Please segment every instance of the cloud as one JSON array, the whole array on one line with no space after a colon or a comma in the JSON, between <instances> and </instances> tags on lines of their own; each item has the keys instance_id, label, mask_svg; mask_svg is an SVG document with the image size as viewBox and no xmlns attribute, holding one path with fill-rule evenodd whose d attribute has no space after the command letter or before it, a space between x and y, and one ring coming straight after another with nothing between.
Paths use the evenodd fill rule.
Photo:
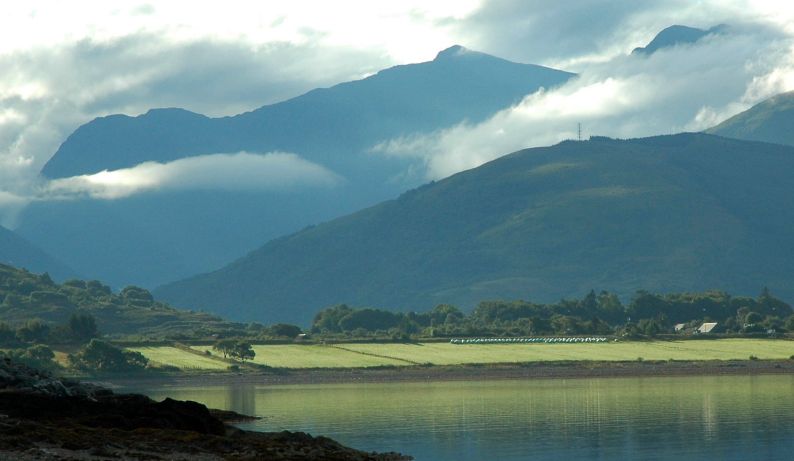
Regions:
<instances>
[{"instance_id":1,"label":"cloud","mask_svg":"<svg viewBox=\"0 0 794 461\"><path fill-rule=\"evenodd\" d=\"M146 162L130 168L53 180L46 183L39 188L36 200L57 200L86 198L110 200L124 198L137 194L155 191L206 189L225 190L282 190L300 187L332 187L343 181L341 177L323 167L303 159L295 154L278 152L263 155L242 152L234 154L214 154L186 158L167 163Z\"/></svg>"},{"instance_id":2,"label":"cloud","mask_svg":"<svg viewBox=\"0 0 794 461\"><path fill-rule=\"evenodd\" d=\"M0 54L0 191L17 196L31 196L39 181L38 171L72 131L94 118L114 113L139 114L155 107L182 107L211 115L231 115L291 97L319 86L326 86L377 70L389 62L377 51L327 47L308 42L302 45L281 42L258 45L209 39L175 42L158 35L138 33L110 40L84 39L47 48L37 48ZM0 218L12 223L18 207L0 202Z\"/></svg>"},{"instance_id":3,"label":"cloud","mask_svg":"<svg viewBox=\"0 0 794 461\"><path fill-rule=\"evenodd\" d=\"M736 38L733 48L712 48L712 52L737 52L720 63L717 56L704 56L717 70L711 74L693 58L654 56L644 63L630 61L625 55L634 47L644 45L661 29L675 23L706 28L721 22L734 25L759 24L788 36L794 35L794 4L772 0L731 0L642 2L599 0L552 2L547 0L365 1L320 2L303 0L200 2L185 10L180 3L88 0L81 8L53 0L35 0L28 2L8 2L0 19L0 191L18 197L29 197L39 186L37 172L73 130L96 117L116 113L135 115L156 107L180 107L213 116L229 115L292 97L311 89L355 79L393 65L432 59L437 51L455 43L517 61L537 63L583 73L582 77L557 91L539 94L481 126L463 126L412 140L391 140L380 147L394 156L410 142L428 153L420 156L419 174L436 177L489 160L496 154L573 136L576 122L584 122L586 132L630 136L701 127L741 110L761 97L792 86L791 44L768 31L757 34L760 39L743 47ZM599 93L619 90L614 106L598 101ZM537 117L539 108L551 109L553 117ZM627 93L635 102L623 103ZM637 107L640 100L653 107Z\"/></svg>"},{"instance_id":4,"label":"cloud","mask_svg":"<svg viewBox=\"0 0 794 461\"><path fill-rule=\"evenodd\" d=\"M706 29L717 24L765 24L792 31L794 27L794 4L772 0L718 0L693 2L689 0L640 1L588 0L572 2L553 2L546 0L489 0L481 4L479 9L454 24L450 33L457 36L467 44L513 60L547 65L580 73L588 64L601 63L629 52L637 46L645 46L661 29L677 24Z\"/></svg>"},{"instance_id":5,"label":"cloud","mask_svg":"<svg viewBox=\"0 0 794 461\"><path fill-rule=\"evenodd\" d=\"M602 63L590 64L577 78L558 88L529 95L518 105L502 111L480 125L463 124L434 133L390 140L375 146L374 151L386 155L416 157L424 164L426 179L437 179L481 164L502 155L528 147L548 145L577 136L577 124L582 123L585 137L592 134L626 138L702 130L771 95L794 88L794 55L792 38L779 30L763 25L746 25L733 28L727 35L708 37L694 45L665 49L647 57L624 54Z\"/></svg>"}]
</instances>

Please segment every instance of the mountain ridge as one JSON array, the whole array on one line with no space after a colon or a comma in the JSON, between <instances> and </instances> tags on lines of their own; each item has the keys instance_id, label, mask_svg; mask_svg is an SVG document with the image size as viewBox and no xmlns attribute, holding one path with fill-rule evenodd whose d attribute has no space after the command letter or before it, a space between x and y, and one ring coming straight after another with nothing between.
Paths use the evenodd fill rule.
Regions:
<instances>
[{"instance_id":1,"label":"mountain ridge","mask_svg":"<svg viewBox=\"0 0 794 461\"><path fill-rule=\"evenodd\" d=\"M705 131L709 133L732 138L755 141L770 142L788 145L794 145L794 90L773 96Z\"/></svg>"},{"instance_id":2,"label":"mountain ridge","mask_svg":"<svg viewBox=\"0 0 794 461\"><path fill-rule=\"evenodd\" d=\"M488 298L550 301L563 296L580 296L595 287L628 296L638 289L677 291L723 288L733 292L756 293L766 285L785 296L794 295L780 274L791 274L793 264L780 256L794 249L788 228L794 225L794 209L786 204L793 180L784 173L794 167L794 149L777 145L733 140L705 134L691 133L626 140L595 137L583 142L567 141L550 147L526 149L403 194L398 198L272 241L222 269L161 287L154 294L176 305L195 306L237 318L305 323L315 311L335 303L420 311L446 302L466 308Z\"/></svg>"},{"instance_id":3,"label":"mountain ridge","mask_svg":"<svg viewBox=\"0 0 794 461\"><path fill-rule=\"evenodd\" d=\"M72 265L83 275L105 281L116 288L131 284L149 288L222 266L271 239L393 197L425 180L421 173L405 174L422 168L420 159L374 154L370 149L382 141L417 132L430 132L463 122L482 120L541 88L562 84L575 74L527 64L520 64L457 46L442 50L433 61L395 66L363 79L313 90L297 97L234 116L211 118L182 109L154 109L136 117L117 115L100 118L80 127L64 142L43 170L45 176L55 178L129 167L144 161L165 162L191 156L245 151L254 154L278 151L293 153L341 178L338 184L321 190L301 187L267 191L257 189L242 191L195 189L172 191L165 189L114 200L83 199L66 202L34 203L20 214L19 234Z\"/></svg>"},{"instance_id":4,"label":"mountain ridge","mask_svg":"<svg viewBox=\"0 0 794 461\"><path fill-rule=\"evenodd\" d=\"M212 118L180 108L153 109L134 117L117 114L98 118L78 128L59 148L41 170L45 177L58 178L130 167L145 161L168 161L195 155L244 151L264 152L277 150L294 152L324 164L333 158L315 151L329 132L348 142L342 151L371 147L380 141L422 130L426 126L447 126L467 119L479 121L540 88L561 84L576 74L531 64L520 64L455 45L439 52L433 61L394 66L362 79L337 84L327 88L316 88L296 97L235 115ZM381 129L373 136L363 132L362 127L372 129L372 115L389 120L395 129ZM306 139L295 142L295 133ZM116 157L107 158L108 152L116 152Z\"/></svg>"},{"instance_id":5,"label":"mountain ridge","mask_svg":"<svg viewBox=\"0 0 794 461\"><path fill-rule=\"evenodd\" d=\"M641 54L650 55L661 49L680 45L693 44L709 35L717 35L725 32L729 28L724 23L705 30L681 25L675 25L667 27L661 31L644 47L638 47L633 50L631 54Z\"/></svg>"},{"instance_id":6,"label":"mountain ridge","mask_svg":"<svg viewBox=\"0 0 794 461\"><path fill-rule=\"evenodd\" d=\"M0 263L24 267L37 272L46 272L56 279L62 280L77 276L74 270L45 252L14 232L0 225Z\"/></svg>"}]
</instances>

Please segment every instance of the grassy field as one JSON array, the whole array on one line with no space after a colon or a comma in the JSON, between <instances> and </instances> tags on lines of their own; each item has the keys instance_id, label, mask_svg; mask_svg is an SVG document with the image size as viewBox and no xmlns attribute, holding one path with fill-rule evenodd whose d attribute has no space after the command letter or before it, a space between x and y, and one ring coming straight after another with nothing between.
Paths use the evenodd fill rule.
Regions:
<instances>
[{"instance_id":1,"label":"grassy field","mask_svg":"<svg viewBox=\"0 0 794 461\"><path fill-rule=\"evenodd\" d=\"M254 345L256 356L254 363L283 368L361 368L377 366L404 366L424 363L439 365L586 360L600 361L667 360L712 360L749 359L750 355L762 359L787 359L794 355L794 341L785 340L741 339L631 342L616 342L597 344L505 344L483 345L455 345L447 343L390 344L288 345ZM130 348L142 353L153 361L186 369L201 369L212 370L225 369L228 364L214 357L195 354L171 347ZM194 348L201 353L209 347L204 346Z\"/></svg>"},{"instance_id":2,"label":"grassy field","mask_svg":"<svg viewBox=\"0 0 794 461\"><path fill-rule=\"evenodd\" d=\"M410 365L411 363L406 361L366 355L360 353L343 350L332 346L318 345L256 345L252 347L256 353L253 363L282 368L361 368L388 365ZM207 347L197 347L196 350L203 351Z\"/></svg>"},{"instance_id":3,"label":"grassy field","mask_svg":"<svg viewBox=\"0 0 794 461\"><path fill-rule=\"evenodd\" d=\"M174 347L162 346L164 347L139 347L125 348L128 350L139 352L156 364L174 366L184 370L225 370L230 364L213 357L196 354Z\"/></svg>"},{"instance_id":4,"label":"grassy field","mask_svg":"<svg viewBox=\"0 0 794 461\"><path fill-rule=\"evenodd\" d=\"M464 364L580 360L603 361L621 361L636 360L641 357L645 360L714 360L747 359L752 355L761 359L784 359L794 355L794 341L781 340L729 339L716 340L662 341L640 342L618 342L594 344L527 344L455 345L447 343L405 344L349 344L342 346L349 350L438 365Z\"/></svg>"}]
</instances>

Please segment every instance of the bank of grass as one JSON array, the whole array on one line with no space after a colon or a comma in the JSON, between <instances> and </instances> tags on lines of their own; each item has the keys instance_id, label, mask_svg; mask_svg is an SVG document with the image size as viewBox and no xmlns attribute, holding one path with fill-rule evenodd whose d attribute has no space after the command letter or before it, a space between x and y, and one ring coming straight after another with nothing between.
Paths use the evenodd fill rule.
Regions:
<instances>
[{"instance_id":1,"label":"bank of grass","mask_svg":"<svg viewBox=\"0 0 794 461\"><path fill-rule=\"evenodd\" d=\"M256 356L253 363L276 368L298 369L317 368L360 368L406 366L421 364L448 365L588 361L596 362L649 361L665 361L750 360L751 355L761 360L772 359L788 359L794 355L794 341L766 339L721 339L715 340L657 341L627 341L592 344L514 344L458 345L446 343L352 343L329 345L305 344L271 345L254 345ZM168 346L158 347L133 347L128 349L140 352L156 363L175 366L187 370L225 370L229 364L216 356L201 355L210 346L193 346L194 352Z\"/></svg>"},{"instance_id":2,"label":"bank of grass","mask_svg":"<svg viewBox=\"0 0 794 461\"><path fill-rule=\"evenodd\" d=\"M264 365L275 368L363 368L385 366L399 366L412 365L408 361L368 355L357 352L348 351L334 346L307 344L288 344L286 345L254 345L255 357L251 362L255 364ZM194 347L193 350L203 350L207 347Z\"/></svg>"},{"instance_id":3,"label":"bank of grass","mask_svg":"<svg viewBox=\"0 0 794 461\"><path fill-rule=\"evenodd\" d=\"M152 364L156 366L172 366L184 370L200 370L211 371L224 370L229 367L229 363L223 361L215 357L202 355L197 353L193 353L176 347L168 346L158 346L156 347L126 347L127 350L139 352L149 359Z\"/></svg>"},{"instance_id":4,"label":"bank of grass","mask_svg":"<svg viewBox=\"0 0 794 461\"><path fill-rule=\"evenodd\" d=\"M707 360L747 360L752 356L762 359L787 359L794 354L794 341L786 340L742 339L722 339L718 340L652 341L613 342L592 344L519 344L457 345L446 343L394 344L351 344L342 346L347 350L392 357L437 365L532 362L583 361L680 360L690 361Z\"/></svg>"}]
</instances>

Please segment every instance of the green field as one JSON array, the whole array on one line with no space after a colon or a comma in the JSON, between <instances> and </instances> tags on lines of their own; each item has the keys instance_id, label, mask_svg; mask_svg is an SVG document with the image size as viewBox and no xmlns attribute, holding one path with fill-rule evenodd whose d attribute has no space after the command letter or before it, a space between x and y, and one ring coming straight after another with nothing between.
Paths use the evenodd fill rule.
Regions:
<instances>
[{"instance_id":1,"label":"green field","mask_svg":"<svg viewBox=\"0 0 794 461\"><path fill-rule=\"evenodd\" d=\"M370 356L355 352L351 352L331 346L321 345L257 345L253 346L256 356L252 362L258 364L281 368L361 368L388 365L410 365L409 362L381 357ZM196 350L203 351L207 347L195 347Z\"/></svg>"},{"instance_id":2,"label":"green field","mask_svg":"<svg viewBox=\"0 0 794 461\"><path fill-rule=\"evenodd\" d=\"M161 347L135 347L125 348L128 350L139 352L157 365L168 365L177 367L184 370L225 370L230 364L216 358L192 353L175 347L165 346Z\"/></svg>"},{"instance_id":3,"label":"green field","mask_svg":"<svg viewBox=\"0 0 794 461\"><path fill-rule=\"evenodd\" d=\"M794 355L794 340L738 339L662 341L638 342L615 342L596 344L523 344L455 345L447 343L391 344L287 345L255 345L256 358L253 363L282 368L361 368L377 366L406 366L414 364L447 365L555 361L632 361L641 358L645 360L713 360L748 359L751 355L761 359L787 359ZM153 361L186 369L201 369L212 370L225 369L229 364L214 357L195 354L173 347L142 347L132 349L142 353ZM209 346L195 346L195 350L202 352Z\"/></svg>"},{"instance_id":4,"label":"green field","mask_svg":"<svg viewBox=\"0 0 794 461\"><path fill-rule=\"evenodd\" d=\"M715 340L661 341L639 342L617 342L593 344L504 344L482 345L455 345L447 343L403 344L349 344L342 346L349 350L438 365L551 361L627 361L642 358L646 360L714 360L747 359L752 355L762 359L784 359L794 355L794 341L783 340L727 339Z\"/></svg>"}]
</instances>

